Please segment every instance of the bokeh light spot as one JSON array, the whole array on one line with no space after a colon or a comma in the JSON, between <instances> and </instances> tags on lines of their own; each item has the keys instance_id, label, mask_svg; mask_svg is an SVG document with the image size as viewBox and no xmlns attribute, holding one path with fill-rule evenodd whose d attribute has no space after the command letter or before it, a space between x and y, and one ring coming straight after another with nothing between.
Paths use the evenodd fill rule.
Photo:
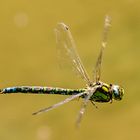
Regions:
<instances>
[{"instance_id":1,"label":"bokeh light spot","mask_svg":"<svg viewBox=\"0 0 140 140\"><path fill-rule=\"evenodd\" d=\"M22 28L27 26L29 22L29 19L27 14L25 13L17 13L14 17L14 22L17 27Z\"/></svg>"}]
</instances>

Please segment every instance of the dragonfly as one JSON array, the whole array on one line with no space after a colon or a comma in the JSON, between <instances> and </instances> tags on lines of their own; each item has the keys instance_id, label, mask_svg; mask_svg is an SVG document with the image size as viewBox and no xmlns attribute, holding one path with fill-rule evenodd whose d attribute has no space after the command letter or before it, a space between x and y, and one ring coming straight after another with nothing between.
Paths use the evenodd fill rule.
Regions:
<instances>
[{"instance_id":1,"label":"dragonfly","mask_svg":"<svg viewBox=\"0 0 140 140\"><path fill-rule=\"evenodd\" d=\"M71 64L76 71L85 82L86 83L86 87L85 88L77 89L70 89L54 87L31 86L21 86L11 87L0 89L0 93L3 94L17 93L32 94L49 94L68 95L72 95L70 96L64 100L53 105L39 110L39 111L33 113L33 115L41 114L42 113L47 112L62 105L71 101L77 98L83 98L83 102L80 110L78 115L77 122L76 124L79 125L80 123L86 108L86 107L89 101L90 102L97 108L95 102L103 103L107 103L108 102L112 103L113 99L118 101L122 100L124 94L124 90L121 86L114 84L109 84L105 83L100 80L101 76L101 69L103 57L104 49L106 48L107 42L108 31L109 31L111 24L111 18L108 16L105 17L103 35L101 44L101 48L98 56L96 62L95 68L93 72L93 76L91 81L88 74L80 58L76 48L75 42L70 31L69 27L63 23L58 23L57 27L55 29L56 39L57 45L61 47L65 52L67 54Z\"/></svg>"}]
</instances>

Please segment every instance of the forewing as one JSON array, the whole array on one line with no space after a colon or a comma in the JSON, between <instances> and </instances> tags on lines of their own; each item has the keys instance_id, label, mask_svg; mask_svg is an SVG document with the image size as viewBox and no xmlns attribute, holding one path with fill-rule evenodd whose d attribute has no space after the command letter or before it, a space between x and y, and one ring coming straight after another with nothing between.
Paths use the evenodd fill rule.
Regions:
<instances>
[{"instance_id":1,"label":"forewing","mask_svg":"<svg viewBox=\"0 0 140 140\"><path fill-rule=\"evenodd\" d=\"M111 18L108 16L105 17L104 27L103 36L101 45L101 49L98 57L96 62L95 69L93 74L94 78L94 82L95 80L97 84L98 83L100 79L101 75L101 71L102 59L104 50L107 44L107 38L109 29L111 25Z\"/></svg>"},{"instance_id":2,"label":"forewing","mask_svg":"<svg viewBox=\"0 0 140 140\"><path fill-rule=\"evenodd\" d=\"M68 56L69 60L73 67L86 82L89 85L91 85L91 82L87 73L77 52L74 40L68 26L67 26L63 23L58 23L57 27L55 28L56 38L57 46L63 50L62 52L66 54L60 54L62 55L66 55Z\"/></svg>"}]
</instances>

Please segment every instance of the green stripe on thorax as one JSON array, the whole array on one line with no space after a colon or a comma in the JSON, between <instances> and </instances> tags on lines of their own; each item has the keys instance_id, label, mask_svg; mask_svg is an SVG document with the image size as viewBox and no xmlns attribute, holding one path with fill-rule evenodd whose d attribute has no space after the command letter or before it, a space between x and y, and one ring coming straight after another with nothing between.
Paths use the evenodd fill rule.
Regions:
<instances>
[{"instance_id":1,"label":"green stripe on thorax","mask_svg":"<svg viewBox=\"0 0 140 140\"><path fill-rule=\"evenodd\" d=\"M109 90L110 89L110 85L103 83L102 83L101 87L98 87L95 92L91 97L90 99L96 102L109 102L112 98L112 97Z\"/></svg>"}]
</instances>

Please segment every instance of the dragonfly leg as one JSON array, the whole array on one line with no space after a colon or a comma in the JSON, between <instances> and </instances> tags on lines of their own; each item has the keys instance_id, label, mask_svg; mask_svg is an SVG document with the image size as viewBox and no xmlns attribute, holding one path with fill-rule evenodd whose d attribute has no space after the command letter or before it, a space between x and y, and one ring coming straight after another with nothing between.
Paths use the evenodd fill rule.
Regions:
<instances>
[{"instance_id":1,"label":"dragonfly leg","mask_svg":"<svg viewBox=\"0 0 140 140\"><path fill-rule=\"evenodd\" d=\"M91 102L93 106L95 106L96 109L98 109L98 107L92 100Z\"/></svg>"},{"instance_id":2,"label":"dragonfly leg","mask_svg":"<svg viewBox=\"0 0 140 140\"><path fill-rule=\"evenodd\" d=\"M113 102L112 98L110 101L110 104L114 103Z\"/></svg>"}]
</instances>

